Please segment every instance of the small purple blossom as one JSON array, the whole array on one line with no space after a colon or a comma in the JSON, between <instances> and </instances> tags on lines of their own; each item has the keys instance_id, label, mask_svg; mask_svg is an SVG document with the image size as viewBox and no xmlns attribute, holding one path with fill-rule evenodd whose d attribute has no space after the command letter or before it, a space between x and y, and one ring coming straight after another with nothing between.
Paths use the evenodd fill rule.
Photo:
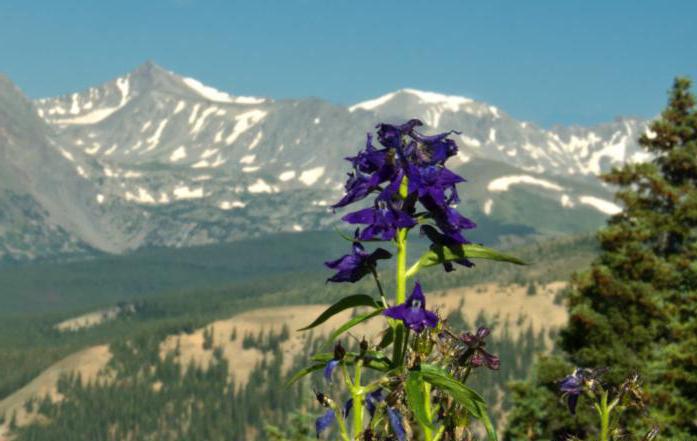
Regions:
<instances>
[{"instance_id":1,"label":"small purple blossom","mask_svg":"<svg viewBox=\"0 0 697 441\"><path fill-rule=\"evenodd\" d=\"M425 297L422 291L420 284L417 282L413 291L403 304L397 305L386 309L383 314L394 319L402 320L405 326L416 332L420 332L426 327L434 328L438 323L438 317L434 312L426 310L426 304Z\"/></svg>"},{"instance_id":2,"label":"small purple blossom","mask_svg":"<svg viewBox=\"0 0 697 441\"><path fill-rule=\"evenodd\" d=\"M322 432L324 431L336 422L336 417L335 413L333 409L328 409L323 415L316 419L315 424L316 431L316 435L319 440Z\"/></svg>"},{"instance_id":3,"label":"small purple blossom","mask_svg":"<svg viewBox=\"0 0 697 441\"><path fill-rule=\"evenodd\" d=\"M578 399L583 390L585 379L584 372L580 369L576 369L572 374L564 378L560 383L560 389L567 398L567 403L570 413L574 416Z\"/></svg>"},{"instance_id":4,"label":"small purple blossom","mask_svg":"<svg viewBox=\"0 0 697 441\"><path fill-rule=\"evenodd\" d=\"M398 410L391 407L387 407L387 412L391 428L394 433L397 437L399 441L406 441L406 433L403 424L402 417Z\"/></svg>"},{"instance_id":5,"label":"small purple blossom","mask_svg":"<svg viewBox=\"0 0 697 441\"><path fill-rule=\"evenodd\" d=\"M384 240L391 240L395 237L397 229L402 228L410 228L416 225L416 221L403 211L388 203L379 203L377 207L363 209L346 215L341 219L351 224L365 224L369 225L359 234L359 239L364 240L371 240L377 238Z\"/></svg>"},{"instance_id":6,"label":"small purple blossom","mask_svg":"<svg viewBox=\"0 0 697 441\"><path fill-rule=\"evenodd\" d=\"M377 265L377 261L383 259L388 259L392 256L387 250L380 248L371 253L367 253L360 242L353 242L353 254L345 255L336 260L324 263L328 268L337 270L336 274L326 280L329 282L349 282L354 283L373 271Z\"/></svg>"},{"instance_id":7,"label":"small purple blossom","mask_svg":"<svg viewBox=\"0 0 697 441\"><path fill-rule=\"evenodd\" d=\"M488 352L484 349L486 344L484 340L490 333L490 329L483 327L479 327L476 334L466 333L461 336L461 339L467 347L466 351L462 355L461 360L475 368L484 365L488 368L494 370L498 370L500 367L500 358Z\"/></svg>"}]
</instances>

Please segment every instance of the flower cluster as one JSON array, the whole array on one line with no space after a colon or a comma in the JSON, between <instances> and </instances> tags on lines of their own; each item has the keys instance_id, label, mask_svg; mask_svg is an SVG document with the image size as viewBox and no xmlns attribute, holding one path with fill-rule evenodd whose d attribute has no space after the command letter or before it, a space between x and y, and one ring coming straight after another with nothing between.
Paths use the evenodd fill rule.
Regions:
<instances>
[{"instance_id":1,"label":"flower cluster","mask_svg":"<svg viewBox=\"0 0 697 441\"><path fill-rule=\"evenodd\" d=\"M371 194L377 194L371 206L347 214L341 219L348 223L362 226L355 238L360 241L379 240L388 241L394 239L398 229L410 229L422 223L421 230L434 245L447 246L470 243L463 235L463 230L474 228L477 224L459 213L454 206L460 200L455 186L465 180L445 167L445 161L457 153L457 147L454 141L448 137L453 131L431 136L422 135L416 129L424 124L416 118L401 125L378 124L378 140L383 148L375 148L371 134L367 135L366 148L353 157L346 158L354 166L345 185L346 193L342 199L331 207L336 209L362 200ZM344 271L357 275L367 273L356 268L365 266L361 263L345 262ZM348 277L338 275L330 281L357 281L356 277ZM463 265L472 266L466 258L456 261ZM452 271L452 265L449 261L444 266L447 271ZM417 201L425 211L417 212Z\"/></svg>"}]
</instances>

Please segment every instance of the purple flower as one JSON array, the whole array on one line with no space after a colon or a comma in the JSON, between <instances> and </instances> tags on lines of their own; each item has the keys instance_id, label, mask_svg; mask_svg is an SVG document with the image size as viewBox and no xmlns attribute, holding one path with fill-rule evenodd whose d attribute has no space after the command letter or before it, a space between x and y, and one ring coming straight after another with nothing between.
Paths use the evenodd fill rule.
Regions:
<instances>
[{"instance_id":1,"label":"purple flower","mask_svg":"<svg viewBox=\"0 0 697 441\"><path fill-rule=\"evenodd\" d=\"M586 378L585 377L584 370L580 369L575 369L575 371L570 375L564 378L560 383L560 389L567 398L567 403L569 410L572 415L575 415L575 412L578 399L583 390Z\"/></svg>"},{"instance_id":2,"label":"purple flower","mask_svg":"<svg viewBox=\"0 0 697 441\"><path fill-rule=\"evenodd\" d=\"M406 433L403 424L401 415L398 410L388 406L387 411L389 420L392 430L397 437L399 441L406 441Z\"/></svg>"},{"instance_id":3,"label":"purple flower","mask_svg":"<svg viewBox=\"0 0 697 441\"><path fill-rule=\"evenodd\" d=\"M346 353L345 348L338 341L334 348L334 355L333 359L328 362L325 367L324 372L324 376L327 381L331 382L333 372L343 359Z\"/></svg>"},{"instance_id":4,"label":"purple flower","mask_svg":"<svg viewBox=\"0 0 697 441\"><path fill-rule=\"evenodd\" d=\"M347 214L341 219L351 224L368 224L359 235L359 240L371 240L377 238L384 240L390 240L394 238L398 228L410 228L416 225L416 221L408 214L389 203L379 203L377 207L371 208L367 208Z\"/></svg>"},{"instance_id":5,"label":"purple flower","mask_svg":"<svg viewBox=\"0 0 697 441\"><path fill-rule=\"evenodd\" d=\"M431 165L424 167L418 167L414 165L410 165L407 170L407 175L409 179L409 193L417 193L419 200L427 198L430 203L441 206L446 206L459 201L455 185L466 180L444 167ZM446 192L450 193L446 198Z\"/></svg>"},{"instance_id":6,"label":"purple flower","mask_svg":"<svg viewBox=\"0 0 697 441\"><path fill-rule=\"evenodd\" d=\"M389 259L392 255L386 250L378 247L374 252L370 253L365 252L364 247L358 242L353 242L353 254L345 255L336 260L324 263L328 268L337 270L336 274L326 280L329 282L349 282L353 283L357 281L374 270L378 260L385 259Z\"/></svg>"},{"instance_id":7,"label":"purple flower","mask_svg":"<svg viewBox=\"0 0 697 441\"><path fill-rule=\"evenodd\" d=\"M421 285L417 282L413 291L404 303L386 309L383 314L394 319L402 320L405 326L418 333L422 331L427 326L433 328L438 324L438 317L434 312L426 310L425 297L422 292Z\"/></svg>"},{"instance_id":8,"label":"purple flower","mask_svg":"<svg viewBox=\"0 0 697 441\"><path fill-rule=\"evenodd\" d=\"M483 365L493 370L498 370L500 366L500 358L488 352L484 349L486 344L484 340L490 334L490 330L485 327L479 327L476 334L467 333L462 335L461 339L467 348L460 359L462 362L467 363L472 367L479 367Z\"/></svg>"},{"instance_id":9,"label":"purple flower","mask_svg":"<svg viewBox=\"0 0 697 441\"><path fill-rule=\"evenodd\" d=\"M413 134L413 128L424 125L419 119L412 119L401 125L395 125L382 123L377 125L378 131L378 137L381 144L386 147L390 148L401 149L403 142L402 137Z\"/></svg>"},{"instance_id":10,"label":"purple flower","mask_svg":"<svg viewBox=\"0 0 697 441\"><path fill-rule=\"evenodd\" d=\"M336 421L336 417L335 413L333 409L328 409L323 415L316 419L315 424L317 438L319 439L322 432L331 426Z\"/></svg>"}]
</instances>

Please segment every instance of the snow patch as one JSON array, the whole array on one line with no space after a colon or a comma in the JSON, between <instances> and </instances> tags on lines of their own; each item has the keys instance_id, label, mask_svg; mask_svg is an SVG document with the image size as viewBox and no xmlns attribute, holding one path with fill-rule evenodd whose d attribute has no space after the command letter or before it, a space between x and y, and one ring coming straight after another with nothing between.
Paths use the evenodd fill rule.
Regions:
<instances>
[{"instance_id":1,"label":"snow patch","mask_svg":"<svg viewBox=\"0 0 697 441\"><path fill-rule=\"evenodd\" d=\"M303 171L300 175L298 179L306 185L309 186L315 183L325 172L325 168L320 166L321 167L317 167L307 170Z\"/></svg>"},{"instance_id":2,"label":"snow patch","mask_svg":"<svg viewBox=\"0 0 697 441\"><path fill-rule=\"evenodd\" d=\"M145 141L150 145L144 152L150 151L157 147L160 141L160 138L164 129L168 122L168 119L163 119L158 126L154 134Z\"/></svg>"},{"instance_id":3,"label":"snow patch","mask_svg":"<svg viewBox=\"0 0 697 441\"><path fill-rule=\"evenodd\" d=\"M225 103L256 104L266 101L263 98L238 96L240 97L234 97L224 92L222 92L212 87L204 85L198 80L191 78L183 78L184 83L204 98L213 101Z\"/></svg>"},{"instance_id":4,"label":"snow patch","mask_svg":"<svg viewBox=\"0 0 697 441\"><path fill-rule=\"evenodd\" d=\"M511 185L522 184L536 185L545 188L557 191L562 191L564 188L555 183L528 175L515 175L513 176L507 176L498 178L490 182L487 187L488 191L499 192L508 190Z\"/></svg>"},{"instance_id":5,"label":"snow patch","mask_svg":"<svg viewBox=\"0 0 697 441\"><path fill-rule=\"evenodd\" d=\"M298 225L299 224L294 224L292 227L293 231L299 232L303 231L303 230L302 226Z\"/></svg>"},{"instance_id":6,"label":"snow patch","mask_svg":"<svg viewBox=\"0 0 697 441\"><path fill-rule=\"evenodd\" d=\"M156 202L152 195L145 189L139 186L137 195L130 192L125 192L125 199L128 201L134 201L138 203L149 204L155 204Z\"/></svg>"},{"instance_id":7,"label":"snow patch","mask_svg":"<svg viewBox=\"0 0 697 441\"><path fill-rule=\"evenodd\" d=\"M493 200L490 198L486 200L484 205L483 207L483 211L486 215L490 215L492 211L493 205Z\"/></svg>"},{"instance_id":8,"label":"snow patch","mask_svg":"<svg viewBox=\"0 0 697 441\"><path fill-rule=\"evenodd\" d=\"M248 150L251 150L255 148L258 144L262 137L262 131L259 131L255 136L255 137L250 145L249 144Z\"/></svg>"},{"instance_id":9,"label":"snow patch","mask_svg":"<svg viewBox=\"0 0 697 441\"><path fill-rule=\"evenodd\" d=\"M613 215L618 213L623 210L618 205L614 203L597 197L584 195L579 198L580 202L591 206L599 211L609 215Z\"/></svg>"},{"instance_id":10,"label":"snow patch","mask_svg":"<svg viewBox=\"0 0 697 441\"><path fill-rule=\"evenodd\" d=\"M186 107L186 103L182 100L180 100L177 104L176 108L175 106L174 114L178 114L180 112Z\"/></svg>"},{"instance_id":11,"label":"snow patch","mask_svg":"<svg viewBox=\"0 0 697 441\"><path fill-rule=\"evenodd\" d=\"M316 117L313 122L316 125L320 124L320 118L318 117Z\"/></svg>"},{"instance_id":12,"label":"snow patch","mask_svg":"<svg viewBox=\"0 0 697 441\"><path fill-rule=\"evenodd\" d=\"M246 173L250 173L258 171L261 167L259 166L247 166L242 168L242 172Z\"/></svg>"},{"instance_id":13,"label":"snow patch","mask_svg":"<svg viewBox=\"0 0 697 441\"><path fill-rule=\"evenodd\" d=\"M75 161L73 155L69 152L62 148L60 148L60 151L63 156L70 161L73 162Z\"/></svg>"},{"instance_id":14,"label":"snow patch","mask_svg":"<svg viewBox=\"0 0 697 441\"><path fill-rule=\"evenodd\" d=\"M242 164L252 164L255 160L255 155L251 154L252 155L246 155L241 158L239 162Z\"/></svg>"},{"instance_id":15,"label":"snow patch","mask_svg":"<svg viewBox=\"0 0 697 441\"><path fill-rule=\"evenodd\" d=\"M171 162L176 162L187 157L187 153L185 148L183 145L179 147L174 151L173 151L169 158Z\"/></svg>"},{"instance_id":16,"label":"snow patch","mask_svg":"<svg viewBox=\"0 0 697 441\"><path fill-rule=\"evenodd\" d=\"M101 146L100 144L95 142L92 148L86 148L84 152L90 155L94 155L100 150Z\"/></svg>"},{"instance_id":17,"label":"snow patch","mask_svg":"<svg viewBox=\"0 0 697 441\"><path fill-rule=\"evenodd\" d=\"M192 189L187 186L181 186L176 188L175 188L173 192L175 199L179 200L188 199L192 199L201 198L204 196L203 187Z\"/></svg>"},{"instance_id":18,"label":"snow patch","mask_svg":"<svg viewBox=\"0 0 697 441\"><path fill-rule=\"evenodd\" d=\"M103 204L103 203L105 199L104 195L100 194L97 194L96 199L98 204Z\"/></svg>"},{"instance_id":19,"label":"snow patch","mask_svg":"<svg viewBox=\"0 0 697 441\"><path fill-rule=\"evenodd\" d=\"M257 181L253 184L247 187L247 190L251 193L271 193L274 189L262 179L257 179Z\"/></svg>"},{"instance_id":20,"label":"snow patch","mask_svg":"<svg viewBox=\"0 0 697 441\"><path fill-rule=\"evenodd\" d=\"M227 145L231 144L244 132L262 120L267 114L268 112L256 109L235 116L236 123L231 134L227 137L225 141Z\"/></svg>"},{"instance_id":21,"label":"snow patch","mask_svg":"<svg viewBox=\"0 0 697 441\"><path fill-rule=\"evenodd\" d=\"M228 210L236 208L244 208L247 204L239 201L221 201L218 205L219 208L223 210Z\"/></svg>"},{"instance_id":22,"label":"snow patch","mask_svg":"<svg viewBox=\"0 0 697 441\"><path fill-rule=\"evenodd\" d=\"M571 199L569 195L565 194L564 193L561 197L560 202L562 207L566 208L570 208L574 207L574 204Z\"/></svg>"},{"instance_id":23,"label":"snow patch","mask_svg":"<svg viewBox=\"0 0 697 441\"><path fill-rule=\"evenodd\" d=\"M281 173L278 177L278 179L284 182L290 180L294 178L296 174L296 172L292 170L288 171L285 171Z\"/></svg>"},{"instance_id":24,"label":"snow patch","mask_svg":"<svg viewBox=\"0 0 697 441\"><path fill-rule=\"evenodd\" d=\"M218 110L218 108L214 106L212 106L203 111L201 115L196 122L194 126L190 132L190 134L195 134L199 132L203 126L207 117Z\"/></svg>"},{"instance_id":25,"label":"snow patch","mask_svg":"<svg viewBox=\"0 0 697 441\"><path fill-rule=\"evenodd\" d=\"M478 140L474 138L468 137L464 135L460 135L460 137L464 144L472 147L476 147L477 148L481 146L481 142Z\"/></svg>"},{"instance_id":26,"label":"snow patch","mask_svg":"<svg viewBox=\"0 0 697 441\"><path fill-rule=\"evenodd\" d=\"M219 151L219 149L207 149L201 154L200 158L202 159L206 159L218 153Z\"/></svg>"}]
</instances>

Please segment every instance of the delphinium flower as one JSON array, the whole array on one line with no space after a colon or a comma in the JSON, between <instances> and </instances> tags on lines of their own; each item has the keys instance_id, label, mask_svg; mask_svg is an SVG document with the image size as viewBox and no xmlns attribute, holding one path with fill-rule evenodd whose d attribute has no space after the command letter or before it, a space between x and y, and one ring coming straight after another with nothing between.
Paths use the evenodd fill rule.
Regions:
<instances>
[{"instance_id":1,"label":"delphinium flower","mask_svg":"<svg viewBox=\"0 0 697 441\"><path fill-rule=\"evenodd\" d=\"M426 310L426 300L419 283L417 282L410 296L407 298L405 303L388 308L383 313L384 315L402 321L406 327L417 333L421 332L426 327L435 328L438 323L438 316L434 312Z\"/></svg>"},{"instance_id":2,"label":"delphinium flower","mask_svg":"<svg viewBox=\"0 0 697 441\"><path fill-rule=\"evenodd\" d=\"M580 395L583 391L585 377L583 369L577 369L571 374L564 378L560 383L560 389L567 398L567 404L570 412L573 416L576 411L577 402Z\"/></svg>"},{"instance_id":3,"label":"delphinium flower","mask_svg":"<svg viewBox=\"0 0 697 441\"><path fill-rule=\"evenodd\" d=\"M326 280L329 282L356 282L365 276L375 270L378 260L385 259L389 259L392 254L382 248L378 248L371 253L366 252L364 246L356 240L353 244L353 252L333 261L326 262L325 264L328 268L337 270L336 274Z\"/></svg>"},{"instance_id":4,"label":"delphinium flower","mask_svg":"<svg viewBox=\"0 0 697 441\"><path fill-rule=\"evenodd\" d=\"M343 198L331 207L336 209L362 200L372 193L376 196L371 206L350 213L341 218L346 222L363 226L357 236L357 240L394 240L398 229L410 229L421 223L423 232L435 246L452 246L469 243L462 231L476 227L474 222L459 213L453 206L460 200L455 186L465 180L445 167L446 160L457 153L457 147L454 141L448 138L452 131L428 137L415 130L424 124L417 118L400 125L378 124L378 140L383 148L377 148L373 145L372 136L368 134L365 149L355 156L346 158L354 166L345 185L346 192ZM356 281L345 273L335 281ZM468 259L459 259L457 263L467 266L473 266ZM443 264L447 271L452 270L452 264L448 262ZM417 212L417 201L426 211Z\"/></svg>"},{"instance_id":5,"label":"delphinium flower","mask_svg":"<svg viewBox=\"0 0 697 441\"><path fill-rule=\"evenodd\" d=\"M339 341L335 346L334 351L334 358L327 363L324 370L324 376L327 381L331 382L332 375L336 367L340 364L344 357L346 353L346 351L343 347Z\"/></svg>"}]
</instances>

